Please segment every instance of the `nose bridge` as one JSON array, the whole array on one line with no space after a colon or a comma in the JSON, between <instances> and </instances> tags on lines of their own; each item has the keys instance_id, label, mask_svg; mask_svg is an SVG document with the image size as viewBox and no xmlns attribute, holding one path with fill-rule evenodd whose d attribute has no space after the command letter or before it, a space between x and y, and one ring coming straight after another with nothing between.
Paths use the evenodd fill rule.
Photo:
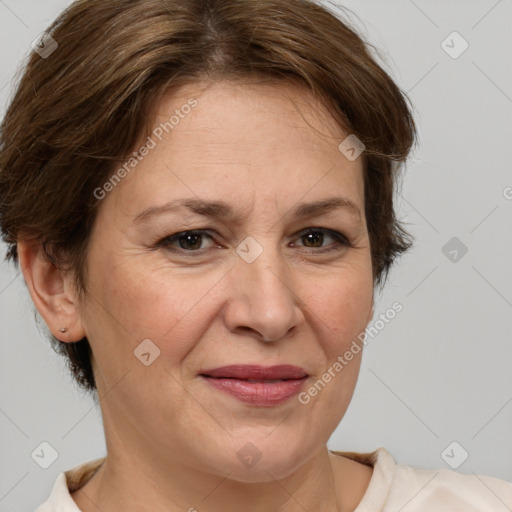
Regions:
<instances>
[{"instance_id":1,"label":"nose bridge","mask_svg":"<svg viewBox=\"0 0 512 512\"><path fill-rule=\"evenodd\" d=\"M255 330L266 340L276 340L285 335L292 326L296 324L298 317L297 298L289 282L290 273L277 244L273 241L272 237L255 237L249 236L238 245L237 250L238 257L233 270L235 292L232 296L230 320L231 328L243 327Z\"/></svg>"}]
</instances>

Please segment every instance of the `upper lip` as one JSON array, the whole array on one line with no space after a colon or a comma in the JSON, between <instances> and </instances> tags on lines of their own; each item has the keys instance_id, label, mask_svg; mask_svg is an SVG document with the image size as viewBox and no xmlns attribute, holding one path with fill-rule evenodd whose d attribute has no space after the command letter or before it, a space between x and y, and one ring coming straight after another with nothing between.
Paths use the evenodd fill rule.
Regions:
<instances>
[{"instance_id":1,"label":"upper lip","mask_svg":"<svg viewBox=\"0 0 512 512\"><path fill-rule=\"evenodd\" d=\"M263 380L288 379L299 379L308 376L303 368L291 365L260 366L256 365L244 365L238 364L209 369L200 371L200 375L211 377L220 378L248 379Z\"/></svg>"}]
</instances>

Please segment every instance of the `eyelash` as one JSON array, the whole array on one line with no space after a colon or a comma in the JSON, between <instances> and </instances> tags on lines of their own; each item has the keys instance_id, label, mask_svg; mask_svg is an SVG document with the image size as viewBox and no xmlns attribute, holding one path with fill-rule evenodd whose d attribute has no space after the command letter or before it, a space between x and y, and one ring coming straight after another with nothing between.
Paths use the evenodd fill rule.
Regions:
<instances>
[{"instance_id":1,"label":"eyelash","mask_svg":"<svg viewBox=\"0 0 512 512\"><path fill-rule=\"evenodd\" d=\"M188 235L197 236L205 236L212 240L213 240L213 236L206 230L191 230L177 233L173 235L165 237L158 242L155 247L160 248L162 247L173 252L179 252L187 256L191 256L192 257L204 255L205 249L193 250L185 250L187 249L173 247L172 244L180 240L179 239ZM336 231L324 228L309 228L298 233L298 238L302 238L310 234L319 233L332 237L336 242L325 248L305 248L310 250L314 253L325 253L344 248L353 246L346 236Z\"/></svg>"}]
</instances>

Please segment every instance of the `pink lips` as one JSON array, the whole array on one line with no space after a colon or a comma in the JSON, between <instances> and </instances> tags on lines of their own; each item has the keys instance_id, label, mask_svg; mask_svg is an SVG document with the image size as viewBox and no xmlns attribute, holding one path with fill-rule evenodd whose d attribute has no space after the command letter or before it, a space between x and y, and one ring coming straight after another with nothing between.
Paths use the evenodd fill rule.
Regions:
<instances>
[{"instance_id":1,"label":"pink lips","mask_svg":"<svg viewBox=\"0 0 512 512\"><path fill-rule=\"evenodd\" d=\"M249 365L231 365L213 369L202 370L200 374L212 387L229 394L241 401L252 405L269 407L280 404L299 392L308 376L302 368L290 365L265 366Z\"/></svg>"}]
</instances>

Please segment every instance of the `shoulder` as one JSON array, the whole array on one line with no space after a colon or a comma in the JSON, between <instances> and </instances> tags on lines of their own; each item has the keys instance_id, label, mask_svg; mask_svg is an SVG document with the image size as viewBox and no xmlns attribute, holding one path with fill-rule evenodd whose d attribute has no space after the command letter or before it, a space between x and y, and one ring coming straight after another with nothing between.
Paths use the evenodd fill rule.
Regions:
<instances>
[{"instance_id":1,"label":"shoulder","mask_svg":"<svg viewBox=\"0 0 512 512\"><path fill-rule=\"evenodd\" d=\"M465 474L447 469L421 469L397 463L385 448L381 447L371 453L344 452L333 452L355 461L373 467L373 473L365 493L355 512L368 512L378 510L389 512L399 510L410 512L510 512L512 508L512 483L488 476L474 474Z\"/></svg>"},{"instance_id":2,"label":"shoulder","mask_svg":"<svg viewBox=\"0 0 512 512\"><path fill-rule=\"evenodd\" d=\"M427 510L434 505L436 512L452 512L459 510L466 512L508 511L512 505L512 483L488 476L474 474L465 474L446 469L427 470L396 464L388 499L394 506L399 505L403 507L407 504L407 512L418 512Z\"/></svg>"},{"instance_id":3,"label":"shoulder","mask_svg":"<svg viewBox=\"0 0 512 512\"><path fill-rule=\"evenodd\" d=\"M88 481L105 461L105 457L86 462L66 471L59 473L47 500L38 507L35 512L80 512L71 495L72 492L81 487Z\"/></svg>"}]
</instances>

